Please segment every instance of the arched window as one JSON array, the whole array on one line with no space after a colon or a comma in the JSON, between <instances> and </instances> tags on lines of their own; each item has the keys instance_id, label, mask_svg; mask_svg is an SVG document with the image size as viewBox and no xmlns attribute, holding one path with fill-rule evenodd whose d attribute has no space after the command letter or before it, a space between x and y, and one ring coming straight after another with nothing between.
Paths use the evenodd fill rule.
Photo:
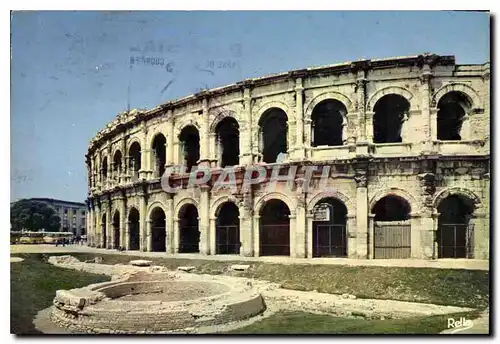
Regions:
<instances>
[{"instance_id":1,"label":"arched window","mask_svg":"<svg viewBox=\"0 0 500 344\"><path fill-rule=\"evenodd\" d=\"M402 96L395 94L388 94L379 99L374 106L373 131L374 136L373 137L374 143L393 143L402 142L402 138L401 134L403 123L406 121L410 107L410 104L407 99Z\"/></svg>"},{"instance_id":2,"label":"arched window","mask_svg":"<svg viewBox=\"0 0 500 344\"><path fill-rule=\"evenodd\" d=\"M155 136L152 144L152 148L154 155L154 169L155 177L161 177L165 171L166 157L166 139L164 135L160 133Z\"/></svg>"},{"instance_id":3,"label":"arched window","mask_svg":"<svg viewBox=\"0 0 500 344\"><path fill-rule=\"evenodd\" d=\"M129 157L130 171L132 171L134 179L138 177L138 172L141 168L141 148L139 143L138 142L134 142L130 147L129 152Z\"/></svg>"},{"instance_id":4,"label":"arched window","mask_svg":"<svg viewBox=\"0 0 500 344\"><path fill-rule=\"evenodd\" d=\"M239 164L239 127L238 123L234 118L230 117L226 117L217 124L216 129L216 147L218 155L219 165L222 167L230 166L234 166Z\"/></svg>"},{"instance_id":5,"label":"arched window","mask_svg":"<svg viewBox=\"0 0 500 344\"><path fill-rule=\"evenodd\" d=\"M263 162L268 163L276 163L279 153L286 154L288 149L287 144L287 121L288 119L286 114L282 109L276 108L271 108L264 113L259 121L260 137L259 147L262 154Z\"/></svg>"},{"instance_id":6,"label":"arched window","mask_svg":"<svg viewBox=\"0 0 500 344\"><path fill-rule=\"evenodd\" d=\"M311 115L312 125L312 146L319 146L323 145L330 146L338 146L343 144L343 128L344 118L347 114L347 110L343 103L337 100L331 99L323 101L316 105Z\"/></svg>"},{"instance_id":7,"label":"arched window","mask_svg":"<svg viewBox=\"0 0 500 344\"><path fill-rule=\"evenodd\" d=\"M181 146L182 161L183 161L186 167L186 171L190 172L195 165L196 167L200 157L200 138L198 130L193 125L188 125L182 129L179 138Z\"/></svg>"},{"instance_id":8,"label":"arched window","mask_svg":"<svg viewBox=\"0 0 500 344\"><path fill-rule=\"evenodd\" d=\"M456 91L451 91L440 98L437 106L439 110L437 114L437 140L462 140L461 130L462 128L462 123L467 113L469 112L471 105L467 97L463 93Z\"/></svg>"}]
</instances>

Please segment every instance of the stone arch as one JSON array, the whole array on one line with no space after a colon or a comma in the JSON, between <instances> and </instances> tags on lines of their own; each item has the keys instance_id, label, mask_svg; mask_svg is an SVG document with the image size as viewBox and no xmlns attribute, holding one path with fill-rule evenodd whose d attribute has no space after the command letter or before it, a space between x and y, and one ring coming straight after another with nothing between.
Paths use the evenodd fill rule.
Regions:
<instances>
[{"instance_id":1,"label":"stone arch","mask_svg":"<svg viewBox=\"0 0 500 344\"><path fill-rule=\"evenodd\" d=\"M411 101L414 96L410 91L403 87L397 86L390 86L381 89L375 92L369 99L367 103L367 111L373 111L373 109L378 100L379 100L384 96L390 94L400 95L406 99L410 104L410 110L412 107L412 103Z\"/></svg>"},{"instance_id":2,"label":"stone arch","mask_svg":"<svg viewBox=\"0 0 500 344\"><path fill-rule=\"evenodd\" d=\"M128 155L129 152L133 144L136 143L139 145L141 152L143 148L140 140L138 137L134 137L128 142L127 147L127 151L124 153Z\"/></svg>"},{"instance_id":3,"label":"stone arch","mask_svg":"<svg viewBox=\"0 0 500 344\"><path fill-rule=\"evenodd\" d=\"M307 207L310 213L313 210L317 203L323 199L328 198L332 198L336 199L341 202L346 206L348 212L347 215L355 215L355 208L353 203L348 197L341 193L337 191L325 191L317 193L308 203Z\"/></svg>"},{"instance_id":4,"label":"stone arch","mask_svg":"<svg viewBox=\"0 0 500 344\"><path fill-rule=\"evenodd\" d=\"M188 126L192 126L197 129L200 134L201 132L201 127L197 120L193 118L190 116L192 118L187 118L181 121L175 126L174 137L178 138L184 128Z\"/></svg>"},{"instance_id":5,"label":"stone arch","mask_svg":"<svg viewBox=\"0 0 500 344\"><path fill-rule=\"evenodd\" d=\"M214 201L212 203L210 209L210 218L214 219L217 218L219 212L221 208L224 203L229 202L234 203L239 209L239 203L237 198L233 196L227 195L225 195L218 198Z\"/></svg>"},{"instance_id":6,"label":"stone arch","mask_svg":"<svg viewBox=\"0 0 500 344\"><path fill-rule=\"evenodd\" d=\"M232 110L227 110L223 109L218 112L214 117L209 127L209 133L215 134L216 132L217 125L224 119L229 117L235 119L238 123L239 125L239 119L237 115L237 112Z\"/></svg>"},{"instance_id":7,"label":"stone arch","mask_svg":"<svg viewBox=\"0 0 500 344\"><path fill-rule=\"evenodd\" d=\"M190 197L187 197L182 199L176 204L174 212L174 218L179 219L178 215L184 206L190 204L194 205L198 211L199 207L198 202L194 199Z\"/></svg>"},{"instance_id":8,"label":"stone arch","mask_svg":"<svg viewBox=\"0 0 500 344\"><path fill-rule=\"evenodd\" d=\"M419 214L420 210L417 202L413 196L405 190L398 188L392 187L394 188L384 189L377 192L371 199L369 203L369 214L371 214L374 207L378 201L387 196L396 196L401 198L407 202L410 206L410 211L411 215L415 215Z\"/></svg>"},{"instance_id":9,"label":"stone arch","mask_svg":"<svg viewBox=\"0 0 500 344\"><path fill-rule=\"evenodd\" d=\"M146 212L147 214L146 219L150 219L152 213L155 208L161 208L166 215L167 213L166 208L167 208L163 202L158 200L155 201L148 205L147 212Z\"/></svg>"},{"instance_id":10,"label":"stone arch","mask_svg":"<svg viewBox=\"0 0 500 344\"><path fill-rule=\"evenodd\" d=\"M280 101L272 100L274 101L269 101L264 103L254 112L255 116L255 122L253 123L259 123L264 113L268 110L273 108L277 108L280 109L285 112L285 113L287 117L287 122L291 120L290 115L291 111L289 107L286 103Z\"/></svg>"},{"instance_id":11,"label":"stone arch","mask_svg":"<svg viewBox=\"0 0 500 344\"><path fill-rule=\"evenodd\" d=\"M151 134L149 142L148 147L151 148L154 142L154 141L158 135L163 135L163 138L164 136L166 142L168 142L167 136L163 131L159 130L156 130Z\"/></svg>"},{"instance_id":12,"label":"stone arch","mask_svg":"<svg viewBox=\"0 0 500 344\"><path fill-rule=\"evenodd\" d=\"M272 192L260 197L255 206L255 214L261 215L260 214L263 208L267 201L274 199L277 199L284 202L288 207L290 211L291 216L295 216L296 212L296 202L294 201L286 195L282 193L276 192Z\"/></svg>"},{"instance_id":13,"label":"stone arch","mask_svg":"<svg viewBox=\"0 0 500 344\"><path fill-rule=\"evenodd\" d=\"M436 211L440 203L449 196L454 195L461 196L468 199L472 201L475 211L482 206L481 199L472 191L465 188L455 187L447 188L437 193L433 200L433 207Z\"/></svg>"},{"instance_id":14,"label":"stone arch","mask_svg":"<svg viewBox=\"0 0 500 344\"><path fill-rule=\"evenodd\" d=\"M470 102L472 109L479 108L483 108L482 103L479 96L475 90L471 86L461 83L452 83L445 85L440 88L436 91L432 97L431 104L434 107L436 107L440 99L445 95L450 92L455 91L463 94Z\"/></svg>"},{"instance_id":15,"label":"stone arch","mask_svg":"<svg viewBox=\"0 0 500 344\"><path fill-rule=\"evenodd\" d=\"M139 214L140 216L140 212L137 206L136 205L132 205L128 207L127 212L127 222L130 216L130 214L132 211L133 210L137 211Z\"/></svg>"},{"instance_id":16,"label":"stone arch","mask_svg":"<svg viewBox=\"0 0 500 344\"><path fill-rule=\"evenodd\" d=\"M353 102L345 95L343 93L331 91L327 91L320 94L311 99L308 103L305 108L306 109L304 113L306 119L310 119L313 111L316 106L320 103L325 100L336 100L342 103L346 108L348 113L353 112ZM346 122L346 118L344 118L344 122Z\"/></svg>"}]
</instances>

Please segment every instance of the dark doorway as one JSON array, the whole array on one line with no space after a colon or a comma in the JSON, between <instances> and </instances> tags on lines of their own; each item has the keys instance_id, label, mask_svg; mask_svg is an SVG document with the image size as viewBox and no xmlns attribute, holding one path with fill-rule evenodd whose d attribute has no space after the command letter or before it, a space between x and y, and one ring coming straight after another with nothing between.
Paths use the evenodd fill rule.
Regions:
<instances>
[{"instance_id":1,"label":"dark doorway","mask_svg":"<svg viewBox=\"0 0 500 344\"><path fill-rule=\"evenodd\" d=\"M239 209L233 202L226 202L221 206L216 222L216 254L240 254L240 239L239 216Z\"/></svg>"},{"instance_id":2,"label":"dark doorway","mask_svg":"<svg viewBox=\"0 0 500 344\"><path fill-rule=\"evenodd\" d=\"M287 205L282 200L273 199L266 202L266 203L261 211L260 218L260 256L281 255L290 256L290 211Z\"/></svg>"},{"instance_id":3,"label":"dark doorway","mask_svg":"<svg viewBox=\"0 0 500 344\"><path fill-rule=\"evenodd\" d=\"M179 137L181 148L182 159L186 167L186 172L191 172L194 166L196 166L200 158L200 138L198 130L192 125L188 125L182 129L181 133Z\"/></svg>"},{"instance_id":4,"label":"dark doorway","mask_svg":"<svg viewBox=\"0 0 500 344\"><path fill-rule=\"evenodd\" d=\"M151 219L151 229L152 251L157 252L166 252L166 217L164 212L161 208L157 207L152 211L150 221Z\"/></svg>"},{"instance_id":5,"label":"dark doorway","mask_svg":"<svg viewBox=\"0 0 500 344\"><path fill-rule=\"evenodd\" d=\"M223 167L230 166L234 166L239 164L239 127L238 123L234 118L230 117L226 117L217 124L216 130L217 150L218 148L220 166Z\"/></svg>"},{"instance_id":6,"label":"dark doorway","mask_svg":"<svg viewBox=\"0 0 500 344\"><path fill-rule=\"evenodd\" d=\"M410 106L410 104L407 99L399 95L393 94L388 94L379 99L374 106L374 115L373 122L374 138L373 136L374 143L393 143L402 142L401 132L406 113L408 113Z\"/></svg>"},{"instance_id":7,"label":"dark doorway","mask_svg":"<svg viewBox=\"0 0 500 344\"><path fill-rule=\"evenodd\" d=\"M186 204L181 210L179 216L180 221L179 224L180 238L180 242L179 253L199 253L199 246L200 236L199 227L198 212L195 206L191 204Z\"/></svg>"},{"instance_id":8,"label":"dark doorway","mask_svg":"<svg viewBox=\"0 0 500 344\"><path fill-rule=\"evenodd\" d=\"M471 217L474 210L472 202L468 199L457 195L451 195L441 201L438 207L439 216L438 221L437 241L438 245L438 258L473 258L473 234L474 230L473 226L470 222Z\"/></svg>"},{"instance_id":9,"label":"dark doorway","mask_svg":"<svg viewBox=\"0 0 500 344\"><path fill-rule=\"evenodd\" d=\"M118 249L120 246L120 214L118 210L116 211L115 212L113 218L113 228L114 236L113 247L114 249Z\"/></svg>"},{"instance_id":10,"label":"dark doorway","mask_svg":"<svg viewBox=\"0 0 500 344\"><path fill-rule=\"evenodd\" d=\"M311 119L312 121L312 146L319 146L323 145L330 146L338 146L343 144L343 118L347 115L347 110L343 104L339 101L330 99L329 100L325 100L316 105L312 113Z\"/></svg>"},{"instance_id":11,"label":"dark doorway","mask_svg":"<svg viewBox=\"0 0 500 344\"><path fill-rule=\"evenodd\" d=\"M119 179L119 177L122 172L122 154L120 150L117 150L114 155L113 160L113 177L117 182Z\"/></svg>"},{"instance_id":12,"label":"dark doorway","mask_svg":"<svg viewBox=\"0 0 500 344\"><path fill-rule=\"evenodd\" d=\"M128 219L129 231L129 249L132 250L139 250L140 248L140 233L139 224L140 218L138 209L132 208L130 211Z\"/></svg>"},{"instance_id":13,"label":"dark doorway","mask_svg":"<svg viewBox=\"0 0 500 344\"><path fill-rule=\"evenodd\" d=\"M464 94L454 91L452 91L443 96L438 103L437 124L437 140L461 140L461 134L462 123L467 111L470 109L470 103Z\"/></svg>"},{"instance_id":14,"label":"dark doorway","mask_svg":"<svg viewBox=\"0 0 500 344\"><path fill-rule=\"evenodd\" d=\"M157 134L154 139L152 144L152 148L154 153L154 176L157 178L161 177L165 171L166 157L166 137L162 134Z\"/></svg>"},{"instance_id":15,"label":"dark doorway","mask_svg":"<svg viewBox=\"0 0 500 344\"><path fill-rule=\"evenodd\" d=\"M288 149L287 146L287 132L288 128L287 123L288 119L286 113L281 109L277 108L273 108L266 111L262 116L259 122L261 144L260 144L263 162L268 163L275 163L280 153L286 154Z\"/></svg>"},{"instance_id":16,"label":"dark doorway","mask_svg":"<svg viewBox=\"0 0 500 344\"><path fill-rule=\"evenodd\" d=\"M108 176L108 160L105 156L102 162L102 175L103 181L106 181Z\"/></svg>"},{"instance_id":17,"label":"dark doorway","mask_svg":"<svg viewBox=\"0 0 500 344\"><path fill-rule=\"evenodd\" d=\"M327 221L313 221L313 257L347 257L347 209L345 205L337 199L331 198L323 199L316 205L315 209L329 214Z\"/></svg>"},{"instance_id":18,"label":"dark doorway","mask_svg":"<svg viewBox=\"0 0 500 344\"><path fill-rule=\"evenodd\" d=\"M374 258L396 258L394 259L410 258L411 254L411 227L410 218L411 208L407 201L399 196L389 195L379 200L375 205L371 211L375 214L374 221Z\"/></svg>"}]
</instances>

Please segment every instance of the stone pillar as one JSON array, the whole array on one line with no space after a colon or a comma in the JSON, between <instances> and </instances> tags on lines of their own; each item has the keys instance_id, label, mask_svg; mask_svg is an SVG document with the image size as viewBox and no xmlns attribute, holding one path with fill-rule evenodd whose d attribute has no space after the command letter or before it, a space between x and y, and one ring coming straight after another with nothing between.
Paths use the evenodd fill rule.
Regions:
<instances>
[{"instance_id":1,"label":"stone pillar","mask_svg":"<svg viewBox=\"0 0 500 344\"><path fill-rule=\"evenodd\" d=\"M199 165L201 166L210 167L210 149L209 126L209 119L208 102L208 98L203 98L202 103L202 121L200 137L200 161Z\"/></svg>"},{"instance_id":2,"label":"stone pillar","mask_svg":"<svg viewBox=\"0 0 500 344\"><path fill-rule=\"evenodd\" d=\"M152 223L151 219L148 218L146 221L146 248L147 252L152 252L152 227L151 223Z\"/></svg>"},{"instance_id":3,"label":"stone pillar","mask_svg":"<svg viewBox=\"0 0 500 344\"><path fill-rule=\"evenodd\" d=\"M305 180L302 178L296 179L297 185L296 195L297 199L297 207L296 212L294 236L295 246L295 253L294 257L301 258L305 258L307 250L307 236L306 229L307 231L306 214L306 194L304 190L304 184Z\"/></svg>"},{"instance_id":4,"label":"stone pillar","mask_svg":"<svg viewBox=\"0 0 500 344\"><path fill-rule=\"evenodd\" d=\"M368 202L367 181L366 170L357 170L355 178L357 186L356 191L356 226L357 246L356 244L357 256L360 258L369 258L369 248L373 243L369 236L368 225L368 214L369 216Z\"/></svg>"},{"instance_id":5,"label":"stone pillar","mask_svg":"<svg viewBox=\"0 0 500 344\"><path fill-rule=\"evenodd\" d=\"M220 167L222 162L222 146L219 141L218 143L217 136L215 133L210 133L209 136L210 147L209 154L209 158L211 162L211 167Z\"/></svg>"},{"instance_id":6,"label":"stone pillar","mask_svg":"<svg viewBox=\"0 0 500 344\"><path fill-rule=\"evenodd\" d=\"M129 221L126 222L125 235L125 248L128 252L130 249L130 230L131 222Z\"/></svg>"},{"instance_id":7,"label":"stone pillar","mask_svg":"<svg viewBox=\"0 0 500 344\"><path fill-rule=\"evenodd\" d=\"M251 91L249 87L245 87L243 93L243 105L244 110L243 114L243 118L240 131L240 165L251 165L253 162L253 154L252 156L253 147L252 136L253 138L252 115L252 110Z\"/></svg>"},{"instance_id":8,"label":"stone pillar","mask_svg":"<svg viewBox=\"0 0 500 344\"><path fill-rule=\"evenodd\" d=\"M366 130L366 139L368 142L369 143L373 143L373 138L374 128L373 121L374 115L375 113L371 111L367 111L365 115L366 121L366 126L365 124Z\"/></svg>"},{"instance_id":9,"label":"stone pillar","mask_svg":"<svg viewBox=\"0 0 500 344\"><path fill-rule=\"evenodd\" d=\"M127 137L123 136L121 141L122 159L122 163L121 161L122 166L121 175L119 179L119 183L122 184L126 182L126 177L125 177L128 173L128 161L127 159L128 155L126 143L127 141Z\"/></svg>"},{"instance_id":10,"label":"stone pillar","mask_svg":"<svg viewBox=\"0 0 500 344\"><path fill-rule=\"evenodd\" d=\"M437 230L434 225L434 220L432 216L432 208L425 208L421 215L420 220L420 240L419 244L420 248L420 254L419 258L426 259L432 259L434 256L434 246L435 230ZM412 221L412 231L414 230Z\"/></svg>"},{"instance_id":11,"label":"stone pillar","mask_svg":"<svg viewBox=\"0 0 500 344\"><path fill-rule=\"evenodd\" d=\"M368 243L367 247L368 253L368 258L370 259L374 259L374 234L375 214L369 214L368 217Z\"/></svg>"},{"instance_id":12,"label":"stone pillar","mask_svg":"<svg viewBox=\"0 0 500 344\"><path fill-rule=\"evenodd\" d=\"M254 246L254 256L256 257L260 256L260 215L255 215L254 213L253 220L253 224L254 242L253 240Z\"/></svg>"},{"instance_id":13,"label":"stone pillar","mask_svg":"<svg viewBox=\"0 0 500 344\"><path fill-rule=\"evenodd\" d=\"M291 212L289 216L290 224L289 222L290 228L289 227L290 235L290 245L289 243L290 249L290 257L298 257L296 249L296 233L297 217L295 212Z\"/></svg>"},{"instance_id":14,"label":"stone pillar","mask_svg":"<svg viewBox=\"0 0 500 344\"><path fill-rule=\"evenodd\" d=\"M240 255L248 257L253 255L254 251L253 212L253 199L251 190L243 194L243 202L239 205L240 235L240 241L242 244L240 248Z\"/></svg>"},{"instance_id":15,"label":"stone pillar","mask_svg":"<svg viewBox=\"0 0 500 344\"><path fill-rule=\"evenodd\" d=\"M210 255L210 243L209 220L210 198L210 187L203 185L201 185L200 206L199 220L200 240L200 253L204 255Z\"/></svg>"},{"instance_id":16,"label":"stone pillar","mask_svg":"<svg viewBox=\"0 0 500 344\"><path fill-rule=\"evenodd\" d=\"M88 220L86 224L87 232L87 244L92 247L94 234L95 233L94 222L94 216L93 201L91 200L89 201L88 216Z\"/></svg>"},{"instance_id":17,"label":"stone pillar","mask_svg":"<svg viewBox=\"0 0 500 344\"><path fill-rule=\"evenodd\" d=\"M357 137L358 135L357 141L364 142L368 141L367 140L366 112L366 84L367 80L364 69L357 72L356 89L357 97L358 119L358 130Z\"/></svg>"},{"instance_id":18,"label":"stone pillar","mask_svg":"<svg viewBox=\"0 0 500 344\"><path fill-rule=\"evenodd\" d=\"M120 247L124 248L127 246L128 238L126 232L127 234L127 222L126 203L126 199L122 198L120 205Z\"/></svg>"},{"instance_id":19,"label":"stone pillar","mask_svg":"<svg viewBox=\"0 0 500 344\"><path fill-rule=\"evenodd\" d=\"M304 90L303 85L302 78L300 77L296 79L296 85L295 89L296 93L296 106L295 110L296 130L296 138L295 143L296 153L295 158L298 160L305 160L304 133L304 123L303 94Z\"/></svg>"},{"instance_id":20,"label":"stone pillar","mask_svg":"<svg viewBox=\"0 0 500 344\"><path fill-rule=\"evenodd\" d=\"M430 138L431 142L436 141L437 139L437 117L438 109L436 108L432 108L429 110L430 122ZM433 149L433 144L432 147Z\"/></svg>"},{"instance_id":21,"label":"stone pillar","mask_svg":"<svg viewBox=\"0 0 500 344\"><path fill-rule=\"evenodd\" d=\"M140 241L139 239L140 247L140 251L146 251L147 247L147 242L146 219L147 213L146 215L147 210L146 201L146 195L147 194L143 193L139 195L140 201L140 214L139 225Z\"/></svg>"},{"instance_id":22,"label":"stone pillar","mask_svg":"<svg viewBox=\"0 0 500 344\"><path fill-rule=\"evenodd\" d=\"M174 130L173 115L172 110L168 110L167 113L167 124L166 122L167 130L167 146L166 163L166 167L171 166L175 164L174 149Z\"/></svg>"},{"instance_id":23,"label":"stone pillar","mask_svg":"<svg viewBox=\"0 0 500 344\"><path fill-rule=\"evenodd\" d=\"M411 232L410 237L411 235L411 243L410 258L423 258L423 251L421 245L421 234L422 230L421 225L421 220L419 215L411 212L410 216Z\"/></svg>"},{"instance_id":24,"label":"stone pillar","mask_svg":"<svg viewBox=\"0 0 500 344\"><path fill-rule=\"evenodd\" d=\"M470 115L466 113L462 119L462 125L460 133L461 135L461 139L464 141L468 141L473 139L471 134L471 130Z\"/></svg>"},{"instance_id":25,"label":"stone pillar","mask_svg":"<svg viewBox=\"0 0 500 344\"><path fill-rule=\"evenodd\" d=\"M469 222L473 227L473 242L472 249L473 251L471 257L474 259L489 259L489 244L490 242L489 227L490 229L488 213L484 212L475 212Z\"/></svg>"},{"instance_id":26,"label":"stone pillar","mask_svg":"<svg viewBox=\"0 0 500 344\"><path fill-rule=\"evenodd\" d=\"M432 251L433 249L432 257L433 259L437 259L439 255L439 245L437 241L437 236L438 224L439 214L435 208L431 214L432 220L433 239L432 246Z\"/></svg>"},{"instance_id":27,"label":"stone pillar","mask_svg":"<svg viewBox=\"0 0 500 344\"><path fill-rule=\"evenodd\" d=\"M96 206L96 228L95 233L94 242L97 247L99 247L101 243L101 232L102 228L101 227L102 219L100 210L100 206L99 202Z\"/></svg>"},{"instance_id":28,"label":"stone pillar","mask_svg":"<svg viewBox=\"0 0 500 344\"><path fill-rule=\"evenodd\" d=\"M307 240L307 258L313 258L314 249L313 248L313 222L314 216L311 209L309 211L306 216L307 228L306 232Z\"/></svg>"},{"instance_id":29,"label":"stone pillar","mask_svg":"<svg viewBox=\"0 0 500 344\"><path fill-rule=\"evenodd\" d=\"M106 239L105 248L112 248L111 243L113 242L114 230L113 226L112 225L112 215L111 211L112 201L110 198L108 201L106 215L107 220L106 223Z\"/></svg>"},{"instance_id":30,"label":"stone pillar","mask_svg":"<svg viewBox=\"0 0 500 344\"><path fill-rule=\"evenodd\" d=\"M148 179L150 156L151 151L149 148L147 140L147 130L146 123L144 120L141 124L141 166L139 172L139 178L142 179Z\"/></svg>"},{"instance_id":31,"label":"stone pillar","mask_svg":"<svg viewBox=\"0 0 500 344\"><path fill-rule=\"evenodd\" d=\"M355 259L359 258L357 253L358 247L358 242L357 244L358 236L357 229L356 214L347 214L347 219L346 223L347 225L346 229L347 241L347 254L348 258L352 258Z\"/></svg>"},{"instance_id":32,"label":"stone pillar","mask_svg":"<svg viewBox=\"0 0 500 344\"><path fill-rule=\"evenodd\" d=\"M217 254L216 245L216 218L212 217L210 217L209 224L209 248L210 254L214 255Z\"/></svg>"},{"instance_id":33,"label":"stone pillar","mask_svg":"<svg viewBox=\"0 0 500 344\"><path fill-rule=\"evenodd\" d=\"M430 109L430 82L432 75L431 69L428 64L425 64L422 69L422 74L420 78L422 84L421 87L421 95L422 99L421 108L421 115L423 120L424 126L423 126L425 133L425 139L423 149L424 152L432 152L432 135L431 128L432 126L431 121L432 121Z\"/></svg>"},{"instance_id":34,"label":"stone pillar","mask_svg":"<svg viewBox=\"0 0 500 344\"><path fill-rule=\"evenodd\" d=\"M180 238L180 231L179 224L180 220L178 218L174 218L173 223L173 253L177 254L178 252L179 254Z\"/></svg>"},{"instance_id":35,"label":"stone pillar","mask_svg":"<svg viewBox=\"0 0 500 344\"><path fill-rule=\"evenodd\" d=\"M171 254L174 253L175 244L174 241L174 209L173 198L171 194L169 194L166 206L167 206L166 213L166 221L165 226L166 224L166 251Z\"/></svg>"}]
</instances>

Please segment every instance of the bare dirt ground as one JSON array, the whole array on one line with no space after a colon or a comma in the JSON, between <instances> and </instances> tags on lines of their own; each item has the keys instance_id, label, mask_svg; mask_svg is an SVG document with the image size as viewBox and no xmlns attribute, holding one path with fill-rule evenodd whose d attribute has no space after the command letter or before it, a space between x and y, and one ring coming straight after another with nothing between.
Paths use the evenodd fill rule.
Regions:
<instances>
[{"instance_id":1,"label":"bare dirt ground","mask_svg":"<svg viewBox=\"0 0 500 344\"><path fill-rule=\"evenodd\" d=\"M211 255L189 254L171 254L163 252L145 252L135 251L119 252L116 250L91 248L84 245L72 245L55 247L55 245L11 245L11 254L22 253L69 253L76 252L102 254L116 254L146 257L171 258L198 259L222 261L255 261L272 263L287 264L335 265L356 266L376 266L399 267L414 267L431 268L454 269L483 270L489 270L489 260L464 259L449 259L429 260L407 259L390 259L368 260L341 258L317 258L311 259L274 256L268 257L245 257L237 255Z\"/></svg>"}]
</instances>

